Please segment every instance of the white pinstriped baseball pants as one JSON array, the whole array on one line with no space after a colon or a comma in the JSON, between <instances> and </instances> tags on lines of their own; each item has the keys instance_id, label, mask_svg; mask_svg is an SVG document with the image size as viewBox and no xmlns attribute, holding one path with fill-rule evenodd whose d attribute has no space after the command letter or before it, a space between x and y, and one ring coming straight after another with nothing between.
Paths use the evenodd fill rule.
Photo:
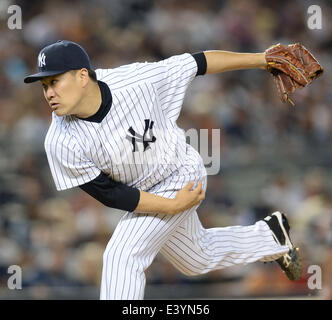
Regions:
<instances>
[{"instance_id":1,"label":"white pinstriped baseball pants","mask_svg":"<svg viewBox=\"0 0 332 320\"><path fill-rule=\"evenodd\" d=\"M197 275L206 273L210 271L241 264L246 264L257 261L271 261L278 258L289 250L287 246L281 246L276 243L268 226L264 221L259 221L255 224L250 226L233 226L221 228L204 229L200 222L195 207L180 214L172 216L168 215L153 215L126 213L117 226L104 252L100 299L132 300L143 299L146 280L145 271L150 265L159 251L178 269L186 275Z\"/></svg>"},{"instance_id":2,"label":"white pinstriped baseball pants","mask_svg":"<svg viewBox=\"0 0 332 320\"><path fill-rule=\"evenodd\" d=\"M205 229L200 222L196 211L197 206L174 216L161 214L150 215L127 212L119 222L107 246L103 256L103 268L101 284L100 299L134 300L143 299L146 280L145 271L153 261L158 252L162 253L178 270L189 276L197 275L235 265L246 264L258 261L273 261L289 251L288 246L281 246L276 243L268 226L264 221L259 221L255 224L250 226L235 226ZM187 144L185 164L165 180L148 191L164 197L173 198L178 190L185 186L189 181L202 182L205 191L207 184L206 171L202 159L195 149Z\"/></svg>"}]
</instances>

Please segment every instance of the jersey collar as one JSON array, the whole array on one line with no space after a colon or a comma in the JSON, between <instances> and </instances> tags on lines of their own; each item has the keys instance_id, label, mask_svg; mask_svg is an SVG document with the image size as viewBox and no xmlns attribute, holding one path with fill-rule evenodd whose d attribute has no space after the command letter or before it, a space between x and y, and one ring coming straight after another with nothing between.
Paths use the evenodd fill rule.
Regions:
<instances>
[{"instance_id":1,"label":"jersey collar","mask_svg":"<svg viewBox=\"0 0 332 320\"><path fill-rule=\"evenodd\" d=\"M105 117L108 113L111 107L112 103L112 95L110 90L107 84L103 82L98 80L98 84L101 92L102 102L100 107L97 112L93 115L87 118L78 118L85 121L94 122L100 123Z\"/></svg>"}]
</instances>

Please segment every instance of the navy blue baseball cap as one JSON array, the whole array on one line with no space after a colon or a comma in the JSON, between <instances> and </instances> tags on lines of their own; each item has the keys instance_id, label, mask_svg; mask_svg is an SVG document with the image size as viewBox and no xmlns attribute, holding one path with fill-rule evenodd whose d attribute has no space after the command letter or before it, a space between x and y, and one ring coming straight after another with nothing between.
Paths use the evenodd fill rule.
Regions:
<instances>
[{"instance_id":1,"label":"navy blue baseball cap","mask_svg":"<svg viewBox=\"0 0 332 320\"><path fill-rule=\"evenodd\" d=\"M70 70L77 70L82 68L91 69L89 56L83 48L77 43L65 40L60 40L47 46L40 51L37 61L37 65L38 73L25 77L24 80L25 83L29 83L37 81L45 77L51 76L59 74L66 72Z\"/></svg>"}]
</instances>

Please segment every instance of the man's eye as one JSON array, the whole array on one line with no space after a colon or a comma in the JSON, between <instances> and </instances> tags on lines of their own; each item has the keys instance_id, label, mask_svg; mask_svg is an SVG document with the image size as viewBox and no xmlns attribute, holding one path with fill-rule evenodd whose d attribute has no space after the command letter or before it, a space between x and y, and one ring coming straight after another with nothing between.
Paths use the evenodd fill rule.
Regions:
<instances>
[{"instance_id":1,"label":"man's eye","mask_svg":"<svg viewBox=\"0 0 332 320\"><path fill-rule=\"evenodd\" d=\"M54 85L57 81L58 80L51 80L51 85Z\"/></svg>"}]
</instances>

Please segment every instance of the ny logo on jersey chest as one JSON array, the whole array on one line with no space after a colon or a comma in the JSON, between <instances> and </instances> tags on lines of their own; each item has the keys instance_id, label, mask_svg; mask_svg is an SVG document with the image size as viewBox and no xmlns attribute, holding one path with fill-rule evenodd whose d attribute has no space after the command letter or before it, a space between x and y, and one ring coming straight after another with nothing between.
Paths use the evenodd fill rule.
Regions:
<instances>
[{"instance_id":1,"label":"ny logo on jersey chest","mask_svg":"<svg viewBox=\"0 0 332 320\"><path fill-rule=\"evenodd\" d=\"M134 152L138 151L138 147L137 143L142 143L145 151L151 148L149 144L149 143L153 143L156 141L156 137L153 134L153 129L154 121L153 121L149 119L145 119L144 122L145 122L145 126L143 135L140 134L135 131L132 127L132 126L128 129L129 133L128 135L127 133L126 139L130 141L132 143L133 147L133 152Z\"/></svg>"}]
</instances>

